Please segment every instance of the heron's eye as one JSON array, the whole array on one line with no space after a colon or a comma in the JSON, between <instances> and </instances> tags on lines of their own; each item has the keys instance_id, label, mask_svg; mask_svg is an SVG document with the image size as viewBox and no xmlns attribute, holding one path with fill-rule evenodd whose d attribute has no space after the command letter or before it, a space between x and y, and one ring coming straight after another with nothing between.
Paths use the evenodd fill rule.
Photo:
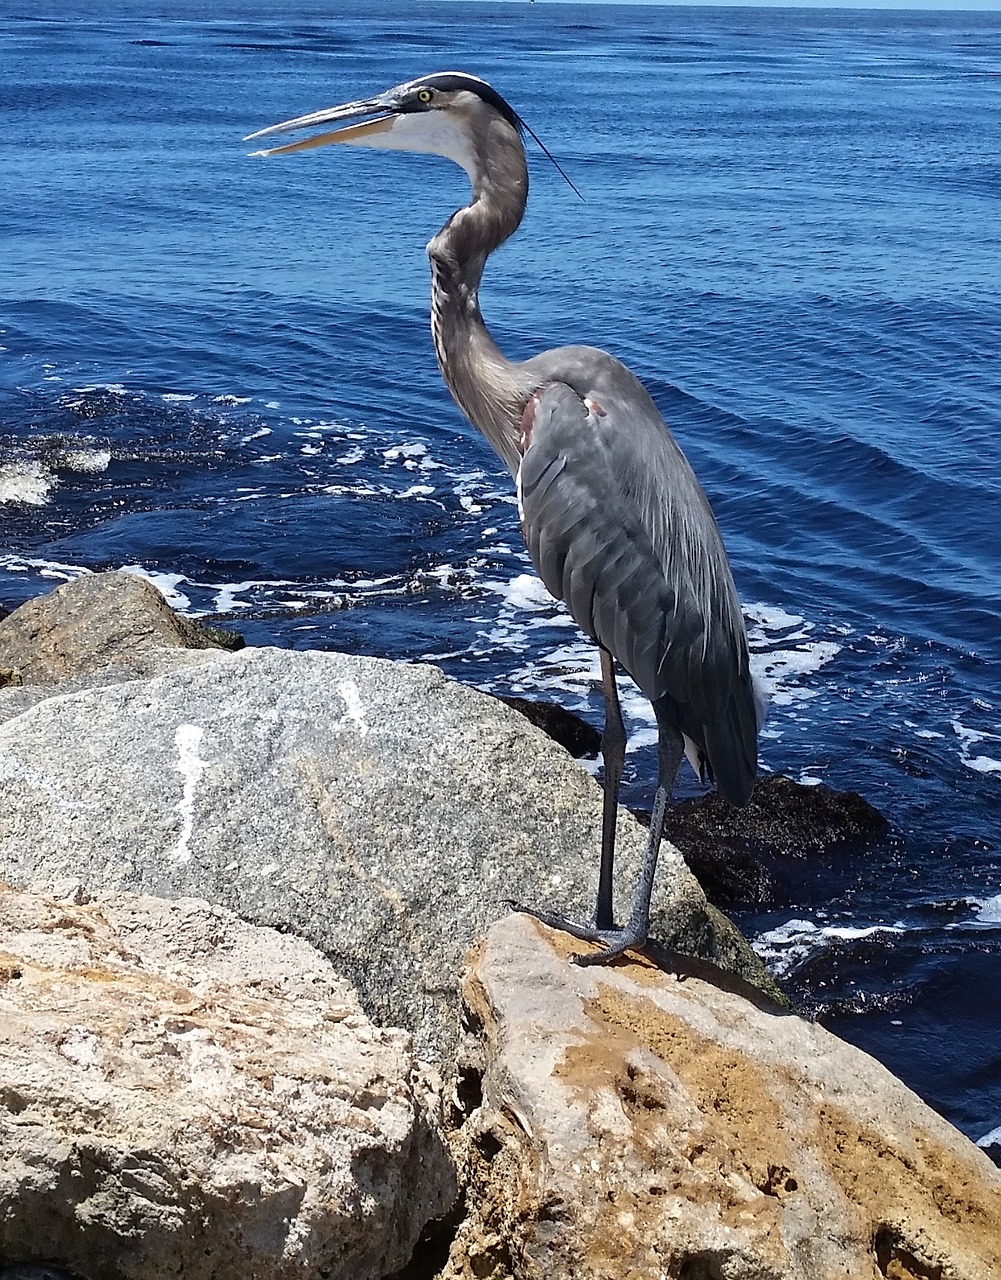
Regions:
<instances>
[{"instance_id":1,"label":"heron's eye","mask_svg":"<svg viewBox=\"0 0 1001 1280\"><path fill-rule=\"evenodd\" d=\"M433 97L433 91L427 88L423 88L418 91L416 96L419 102L426 104L431 102Z\"/></svg>"}]
</instances>

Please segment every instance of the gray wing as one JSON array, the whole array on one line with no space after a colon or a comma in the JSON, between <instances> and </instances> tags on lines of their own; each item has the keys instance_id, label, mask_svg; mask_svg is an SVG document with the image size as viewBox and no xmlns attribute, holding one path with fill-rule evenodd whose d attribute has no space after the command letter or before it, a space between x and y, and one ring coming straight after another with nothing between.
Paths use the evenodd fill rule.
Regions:
<instances>
[{"instance_id":1,"label":"gray wing","mask_svg":"<svg viewBox=\"0 0 1001 1280\"><path fill-rule=\"evenodd\" d=\"M710 763L721 792L736 803L746 802L756 770L757 711L749 673L744 625L725 550L705 494L646 391L630 372L603 352L574 348L547 354L576 384L554 379L541 386L526 413L526 448L518 475L520 509L525 538L535 566L550 592L565 601L578 626L613 654L645 694L690 737Z\"/></svg>"}]
</instances>

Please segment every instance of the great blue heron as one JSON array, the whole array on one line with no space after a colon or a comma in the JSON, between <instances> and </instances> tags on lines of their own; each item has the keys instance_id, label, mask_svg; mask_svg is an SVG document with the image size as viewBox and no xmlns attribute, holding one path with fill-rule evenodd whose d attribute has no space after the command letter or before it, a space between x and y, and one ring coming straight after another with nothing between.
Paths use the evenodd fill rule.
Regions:
<instances>
[{"instance_id":1,"label":"great blue heron","mask_svg":"<svg viewBox=\"0 0 1001 1280\"><path fill-rule=\"evenodd\" d=\"M599 646L605 704L603 833L595 919L584 925L533 910L531 914L576 936L603 944L601 951L576 958L582 963L603 962L645 941L664 816L683 752L734 806L747 803L756 775L760 707L750 675L745 627L726 552L706 495L646 389L624 365L604 351L584 346L559 347L518 363L507 359L492 340L479 309L478 292L487 256L517 230L527 204L528 176L520 116L490 85L468 73L440 72L409 81L375 96L298 117L249 135L252 139L287 131L338 124L298 142L254 153L268 156L338 143L445 156L466 170L473 196L430 241L432 335L442 375L456 403L508 466L516 481L522 530L534 564L550 593L564 601L576 622ZM614 923L612 891L615 824L626 742L616 683L616 659L652 703L658 728L658 783L645 859L625 928Z\"/></svg>"}]
</instances>

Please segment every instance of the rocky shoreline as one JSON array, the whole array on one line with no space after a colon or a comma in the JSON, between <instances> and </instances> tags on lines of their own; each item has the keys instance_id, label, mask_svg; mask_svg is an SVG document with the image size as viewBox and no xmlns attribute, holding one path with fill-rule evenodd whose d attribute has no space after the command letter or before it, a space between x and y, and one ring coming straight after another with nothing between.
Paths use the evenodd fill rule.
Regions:
<instances>
[{"instance_id":1,"label":"rocky shoreline","mask_svg":"<svg viewBox=\"0 0 1001 1280\"><path fill-rule=\"evenodd\" d=\"M0 620L0 1011L7 1048L0 1109L0 1266L56 1265L88 1280L351 1278L595 1277L599 1280L815 1280L819 1277L979 1280L1001 1275L1001 1176L987 1157L871 1059L785 1009L758 957L705 895L678 851L665 845L654 908L652 952L597 971L569 964L567 940L504 908L514 898L586 914L597 869L601 800L594 780L520 711L447 680L435 669L327 653L241 648L239 639L175 616L145 580L125 573L86 575ZM643 846L642 826L623 810L619 820L620 886L629 891ZM734 838L702 814L705 859ZM758 838L768 829L772 790L763 801Z\"/></svg>"}]
</instances>

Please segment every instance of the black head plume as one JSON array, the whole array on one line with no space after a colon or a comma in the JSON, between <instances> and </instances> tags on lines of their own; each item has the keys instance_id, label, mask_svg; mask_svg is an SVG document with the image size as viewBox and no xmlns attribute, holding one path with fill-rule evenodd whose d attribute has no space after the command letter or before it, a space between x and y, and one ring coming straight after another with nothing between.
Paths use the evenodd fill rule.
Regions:
<instances>
[{"instance_id":1,"label":"black head plume","mask_svg":"<svg viewBox=\"0 0 1001 1280\"><path fill-rule=\"evenodd\" d=\"M432 88L447 92L464 90L474 93L491 106L515 128L531 137L577 196L584 201L584 197L540 138L519 113L487 82L477 77L461 72L446 71L432 74L414 82Z\"/></svg>"}]
</instances>

